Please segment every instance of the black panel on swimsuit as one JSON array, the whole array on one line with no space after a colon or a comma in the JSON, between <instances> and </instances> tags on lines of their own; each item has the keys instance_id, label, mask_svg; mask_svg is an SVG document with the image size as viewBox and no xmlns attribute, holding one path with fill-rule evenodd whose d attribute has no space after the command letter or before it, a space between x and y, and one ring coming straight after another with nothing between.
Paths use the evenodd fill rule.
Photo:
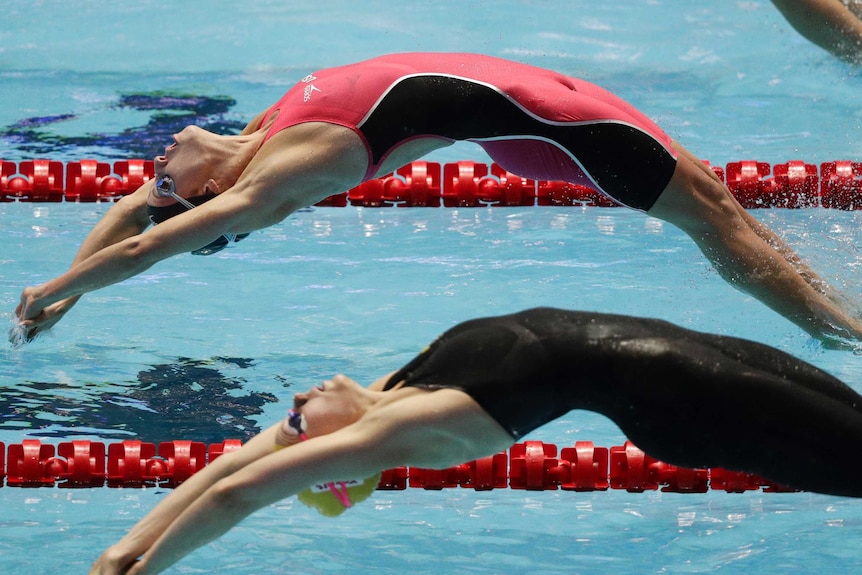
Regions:
<instances>
[{"instance_id":1,"label":"black panel on swimsuit","mask_svg":"<svg viewBox=\"0 0 862 575\"><path fill-rule=\"evenodd\" d=\"M408 77L394 85L359 127L368 140L375 165L380 162L384 154L406 139L424 135L431 135L460 140L515 136L540 137L555 141L575 157L603 191L627 205L647 209L664 189L675 167L675 159L650 135L629 125L610 122L601 122L562 126L547 124L527 114L513 102L493 88L463 79L436 75Z\"/></svg>"}]
</instances>

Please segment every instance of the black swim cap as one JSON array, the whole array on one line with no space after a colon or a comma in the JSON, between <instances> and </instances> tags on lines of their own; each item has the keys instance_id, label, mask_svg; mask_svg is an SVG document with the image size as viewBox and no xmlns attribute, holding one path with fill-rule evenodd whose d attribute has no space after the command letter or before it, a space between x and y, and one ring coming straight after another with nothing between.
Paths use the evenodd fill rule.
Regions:
<instances>
[{"instance_id":1,"label":"black swim cap","mask_svg":"<svg viewBox=\"0 0 862 575\"><path fill-rule=\"evenodd\" d=\"M173 217L189 210L189 208L178 202L168 206L152 206L147 203L147 211L150 221L155 225L163 222ZM245 233L234 236L227 236L223 235L205 246L191 252L194 255L210 255L218 252L225 248L231 241L229 237L235 242L239 241L247 237L249 233ZM185 199L190 203L196 207L216 197L216 193L208 192L204 194Z\"/></svg>"},{"instance_id":2,"label":"black swim cap","mask_svg":"<svg viewBox=\"0 0 862 575\"><path fill-rule=\"evenodd\" d=\"M150 221L154 224L161 223L175 216L188 211L188 208L177 202L168 206L152 206L147 203L147 211ZM198 206L216 197L216 193L208 192L204 194L187 198L187 201L195 206Z\"/></svg>"}]
</instances>

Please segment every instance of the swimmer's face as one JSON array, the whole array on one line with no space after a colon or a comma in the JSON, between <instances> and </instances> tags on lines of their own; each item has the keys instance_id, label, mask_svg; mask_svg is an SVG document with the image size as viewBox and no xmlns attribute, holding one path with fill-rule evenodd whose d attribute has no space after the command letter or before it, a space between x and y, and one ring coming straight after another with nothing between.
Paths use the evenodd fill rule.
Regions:
<instances>
[{"instance_id":1,"label":"swimmer's face","mask_svg":"<svg viewBox=\"0 0 862 575\"><path fill-rule=\"evenodd\" d=\"M204 193L208 181L212 176L213 169L212 162L215 140L218 136L196 126L189 126L173 136L174 143L167 147L164 155L154 158L154 166L157 179L166 175L170 175L174 181L177 194L184 198L188 198ZM161 198L152 193L147 201L154 206L162 206L172 204L175 200L168 198Z\"/></svg>"},{"instance_id":2,"label":"swimmer's face","mask_svg":"<svg viewBox=\"0 0 862 575\"><path fill-rule=\"evenodd\" d=\"M351 379L343 375L337 375L330 380L326 380L318 386L305 393L299 393L294 396L294 409L300 412L304 417L307 434L312 437L328 434L338 430L359 420L368 408L369 397L367 390Z\"/></svg>"}]
</instances>

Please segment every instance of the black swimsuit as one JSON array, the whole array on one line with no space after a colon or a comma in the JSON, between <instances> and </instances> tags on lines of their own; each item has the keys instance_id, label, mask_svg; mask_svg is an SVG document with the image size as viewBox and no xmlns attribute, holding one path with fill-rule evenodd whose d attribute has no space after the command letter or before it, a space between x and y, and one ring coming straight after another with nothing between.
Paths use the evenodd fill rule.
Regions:
<instances>
[{"instance_id":1,"label":"black swimsuit","mask_svg":"<svg viewBox=\"0 0 862 575\"><path fill-rule=\"evenodd\" d=\"M654 457L673 464L690 467L723 467L757 473L774 480L807 490L862 495L862 481L852 480L862 469L854 454L862 453L862 398L840 381L817 368L769 346L745 340L691 331L660 320L546 308L538 308L510 315L467 321L449 330L388 380L386 390L403 380L407 386L462 389L516 439L576 408L600 412L615 421L630 440Z\"/></svg>"}]
</instances>

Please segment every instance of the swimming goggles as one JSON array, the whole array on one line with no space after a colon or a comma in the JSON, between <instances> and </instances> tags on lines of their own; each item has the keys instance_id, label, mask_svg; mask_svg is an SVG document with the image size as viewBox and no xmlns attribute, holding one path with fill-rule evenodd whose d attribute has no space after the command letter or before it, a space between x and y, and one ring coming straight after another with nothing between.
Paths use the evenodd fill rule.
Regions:
<instances>
[{"instance_id":1,"label":"swimming goggles","mask_svg":"<svg viewBox=\"0 0 862 575\"><path fill-rule=\"evenodd\" d=\"M171 198L175 200L188 211L197 206L176 193L176 186L171 176L166 175L157 179L155 183L155 192L156 196L164 198ZM242 240L250 234L224 234L217 239L203 247L190 252L194 255L211 255L224 249L228 244ZM151 219L155 224L177 214L173 213L166 217L160 218L158 222L152 216L152 212L157 212L160 208L148 207L151 214ZM203 202L216 196L211 194L209 197L205 196L198 196L204 198Z\"/></svg>"}]
</instances>

